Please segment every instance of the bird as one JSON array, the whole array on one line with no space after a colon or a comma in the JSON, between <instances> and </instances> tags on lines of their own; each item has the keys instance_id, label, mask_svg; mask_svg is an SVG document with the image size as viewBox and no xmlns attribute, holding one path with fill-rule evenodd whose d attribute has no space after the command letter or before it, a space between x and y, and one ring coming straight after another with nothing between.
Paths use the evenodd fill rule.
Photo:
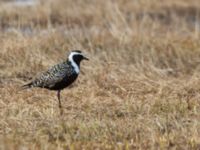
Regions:
<instances>
[{"instance_id":1,"label":"bird","mask_svg":"<svg viewBox=\"0 0 200 150\"><path fill-rule=\"evenodd\" d=\"M26 84L22 86L22 89L27 89L36 87L40 88L44 88L50 90L57 91L57 95L58 103L60 110L62 109L60 94L62 90L72 84L77 78L80 72L80 64L82 60L89 60L82 52L81 50L72 50L69 54L67 59L64 61L51 67L45 72L41 73L39 76L34 78L33 80Z\"/></svg>"}]
</instances>

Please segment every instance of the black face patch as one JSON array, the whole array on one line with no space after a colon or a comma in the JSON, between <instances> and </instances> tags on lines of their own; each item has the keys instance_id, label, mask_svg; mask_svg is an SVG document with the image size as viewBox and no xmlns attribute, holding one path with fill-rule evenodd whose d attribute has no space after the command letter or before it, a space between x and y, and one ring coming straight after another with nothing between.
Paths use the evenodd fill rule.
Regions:
<instances>
[{"instance_id":1,"label":"black face patch","mask_svg":"<svg viewBox=\"0 0 200 150\"><path fill-rule=\"evenodd\" d=\"M78 66L80 66L80 62L85 58L81 55L77 54L78 55L74 55L73 58L73 59Z\"/></svg>"}]
</instances>

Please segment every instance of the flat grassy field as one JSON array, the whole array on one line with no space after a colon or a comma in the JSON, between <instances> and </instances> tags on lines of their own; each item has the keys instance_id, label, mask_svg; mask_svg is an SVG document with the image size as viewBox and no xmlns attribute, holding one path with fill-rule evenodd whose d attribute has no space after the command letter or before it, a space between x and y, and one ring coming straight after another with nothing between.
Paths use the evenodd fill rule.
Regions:
<instances>
[{"instance_id":1,"label":"flat grassy field","mask_svg":"<svg viewBox=\"0 0 200 150\"><path fill-rule=\"evenodd\" d=\"M200 150L200 7L199 0L101 0L36 0L25 2L0 0L0 150L77 150L81 149L90 150L112 150L116 149L123 150L143 150L147 149L154 150L164 149L191 150ZM65 113L61 116L59 112L58 103L55 92L37 88L19 91L20 86L28 82L36 76L53 65L67 59L67 56L72 49L81 49L91 60L81 64L81 72L78 79L72 87L62 91L61 97Z\"/></svg>"}]
</instances>

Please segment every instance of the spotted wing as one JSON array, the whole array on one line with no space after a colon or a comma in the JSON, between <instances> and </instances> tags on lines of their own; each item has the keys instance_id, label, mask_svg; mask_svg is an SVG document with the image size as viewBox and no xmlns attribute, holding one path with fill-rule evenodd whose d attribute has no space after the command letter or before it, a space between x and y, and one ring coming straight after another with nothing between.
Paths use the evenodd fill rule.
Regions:
<instances>
[{"instance_id":1,"label":"spotted wing","mask_svg":"<svg viewBox=\"0 0 200 150\"><path fill-rule=\"evenodd\" d=\"M50 88L54 86L55 84L60 82L65 78L66 78L72 74L73 74L73 70L71 66L65 63L60 63L62 64L59 64L55 66L54 66L47 71L43 73L38 77L30 83L23 86L25 88L35 87Z\"/></svg>"}]
</instances>

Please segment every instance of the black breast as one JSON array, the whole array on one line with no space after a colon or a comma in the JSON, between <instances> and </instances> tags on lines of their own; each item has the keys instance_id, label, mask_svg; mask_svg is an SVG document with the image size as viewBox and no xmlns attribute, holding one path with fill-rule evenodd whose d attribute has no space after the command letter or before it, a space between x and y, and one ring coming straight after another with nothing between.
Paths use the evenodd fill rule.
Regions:
<instances>
[{"instance_id":1,"label":"black breast","mask_svg":"<svg viewBox=\"0 0 200 150\"><path fill-rule=\"evenodd\" d=\"M78 76L78 74L74 74L70 76L65 76L67 77L63 78L63 80L62 80L54 85L54 86L49 89L52 90L61 90L67 87L73 83L76 79Z\"/></svg>"}]
</instances>

